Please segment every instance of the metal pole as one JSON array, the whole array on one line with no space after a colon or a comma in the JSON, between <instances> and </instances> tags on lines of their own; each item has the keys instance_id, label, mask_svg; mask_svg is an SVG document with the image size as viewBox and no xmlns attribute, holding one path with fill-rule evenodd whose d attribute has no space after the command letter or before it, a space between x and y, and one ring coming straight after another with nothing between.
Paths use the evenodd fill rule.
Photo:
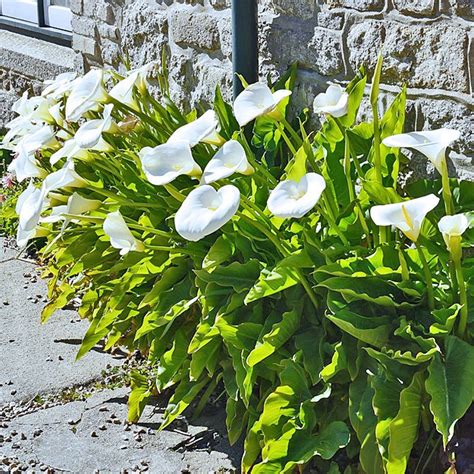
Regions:
<instances>
[{"instance_id":1,"label":"metal pole","mask_svg":"<svg viewBox=\"0 0 474 474\"><path fill-rule=\"evenodd\" d=\"M257 0L232 0L232 12L233 50L232 54L234 78L233 79L233 88L234 98L241 92L243 88L240 80L235 73L241 74L248 83L253 83L258 81L258 15Z\"/></svg>"}]
</instances>

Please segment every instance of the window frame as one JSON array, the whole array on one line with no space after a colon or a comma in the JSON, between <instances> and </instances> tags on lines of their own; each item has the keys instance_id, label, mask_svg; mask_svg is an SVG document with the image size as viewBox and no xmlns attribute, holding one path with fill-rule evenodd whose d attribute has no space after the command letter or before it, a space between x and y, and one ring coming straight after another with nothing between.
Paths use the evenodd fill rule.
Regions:
<instances>
[{"instance_id":1,"label":"window frame","mask_svg":"<svg viewBox=\"0 0 474 474\"><path fill-rule=\"evenodd\" d=\"M64 46L72 47L72 32L64 29L60 29L49 25L51 17L49 9L55 9L54 14L58 14L64 18L64 12L61 12L62 9L67 9L67 7L49 5L49 0L37 0L36 4L37 10L34 16L37 20L36 24L19 18L4 16L2 9L2 0L0 0L0 29L6 30L10 31ZM14 4L15 0L6 0L6 2ZM25 0L23 3L30 3Z\"/></svg>"}]
</instances>

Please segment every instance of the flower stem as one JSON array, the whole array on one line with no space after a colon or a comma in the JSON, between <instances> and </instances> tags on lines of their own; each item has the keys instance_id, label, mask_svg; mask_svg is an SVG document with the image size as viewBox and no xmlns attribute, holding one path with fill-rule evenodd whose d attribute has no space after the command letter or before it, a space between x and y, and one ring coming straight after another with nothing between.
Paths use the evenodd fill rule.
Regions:
<instances>
[{"instance_id":1,"label":"flower stem","mask_svg":"<svg viewBox=\"0 0 474 474\"><path fill-rule=\"evenodd\" d=\"M170 239L171 235L170 233L149 227L143 226L139 224L130 222L130 219L123 217L126 221L128 227L132 229L139 230L151 233L165 238Z\"/></svg>"},{"instance_id":2,"label":"flower stem","mask_svg":"<svg viewBox=\"0 0 474 474\"><path fill-rule=\"evenodd\" d=\"M114 200L125 207L140 208L162 208L161 204L133 202L119 196L112 192L106 190L102 188L92 187L93 191L103 196Z\"/></svg>"},{"instance_id":3,"label":"flower stem","mask_svg":"<svg viewBox=\"0 0 474 474\"><path fill-rule=\"evenodd\" d=\"M250 165L254 167L254 169L259 171L267 178L271 185L276 186L277 182L276 178L270 173L266 167L259 163L254 159L254 155L251 149L244 132L241 129L240 135L244 148L246 152L248 161L249 161Z\"/></svg>"},{"instance_id":4,"label":"flower stem","mask_svg":"<svg viewBox=\"0 0 474 474\"><path fill-rule=\"evenodd\" d=\"M380 147L381 143L380 136L379 120L377 106L373 107L374 125L374 138L373 142L374 152L374 160L375 172L377 180L380 184L383 184L383 181L381 167L381 158Z\"/></svg>"},{"instance_id":5,"label":"flower stem","mask_svg":"<svg viewBox=\"0 0 474 474\"><path fill-rule=\"evenodd\" d=\"M433 283L430 269L423 251L421 247L418 243L415 243L422 265L425 277L425 281L426 285L428 300L429 307L431 311L435 309L434 295L433 290Z\"/></svg>"},{"instance_id":6,"label":"flower stem","mask_svg":"<svg viewBox=\"0 0 474 474\"><path fill-rule=\"evenodd\" d=\"M449 177L446 159L443 159L441 163L442 190L443 198L445 206L446 214L450 215L454 214L454 205L449 181Z\"/></svg>"},{"instance_id":7,"label":"flower stem","mask_svg":"<svg viewBox=\"0 0 474 474\"><path fill-rule=\"evenodd\" d=\"M339 228L336 222L335 218L330 209L330 206L326 205L324 210L322 205L320 205L319 208L321 213L325 219L326 219L330 226L338 236L344 245L349 246L349 242L348 240ZM324 199L323 198L323 202L326 203Z\"/></svg>"},{"instance_id":8,"label":"flower stem","mask_svg":"<svg viewBox=\"0 0 474 474\"><path fill-rule=\"evenodd\" d=\"M346 178L347 183L350 202L353 202L355 198L355 194L354 185L351 178L351 159L349 141L346 132L345 139L344 164L344 170Z\"/></svg>"},{"instance_id":9,"label":"flower stem","mask_svg":"<svg viewBox=\"0 0 474 474\"><path fill-rule=\"evenodd\" d=\"M302 140L298 134L286 118L286 117L282 116L281 121L284 126L289 132L296 144L299 149L303 144Z\"/></svg>"},{"instance_id":10,"label":"flower stem","mask_svg":"<svg viewBox=\"0 0 474 474\"><path fill-rule=\"evenodd\" d=\"M290 151L293 155L296 155L297 152L293 144L290 139L287 135L285 131L285 127L280 124L278 124L278 127L282 136Z\"/></svg>"},{"instance_id":11,"label":"flower stem","mask_svg":"<svg viewBox=\"0 0 474 474\"><path fill-rule=\"evenodd\" d=\"M455 267L457 280L459 288L459 301L462 306L460 313L460 319L458 327L457 333L459 337L465 339L467 335L466 333L468 320L468 303L466 287L463 271L460 258L456 258L455 262Z\"/></svg>"},{"instance_id":12,"label":"flower stem","mask_svg":"<svg viewBox=\"0 0 474 474\"><path fill-rule=\"evenodd\" d=\"M200 258L204 258L205 254L193 251L188 249L163 246L145 245L147 249L161 251L163 251L171 253L177 253L182 254L199 257Z\"/></svg>"}]
</instances>

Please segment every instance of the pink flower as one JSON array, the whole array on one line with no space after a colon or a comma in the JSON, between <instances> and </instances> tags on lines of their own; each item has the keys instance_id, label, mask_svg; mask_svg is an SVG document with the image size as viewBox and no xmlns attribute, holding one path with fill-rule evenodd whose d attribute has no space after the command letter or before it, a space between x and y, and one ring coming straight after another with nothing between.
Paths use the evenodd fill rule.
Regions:
<instances>
[{"instance_id":1,"label":"pink flower","mask_svg":"<svg viewBox=\"0 0 474 474\"><path fill-rule=\"evenodd\" d=\"M15 183L14 182L14 175L11 173L7 173L2 177L1 182L3 188L9 189L13 187Z\"/></svg>"}]
</instances>

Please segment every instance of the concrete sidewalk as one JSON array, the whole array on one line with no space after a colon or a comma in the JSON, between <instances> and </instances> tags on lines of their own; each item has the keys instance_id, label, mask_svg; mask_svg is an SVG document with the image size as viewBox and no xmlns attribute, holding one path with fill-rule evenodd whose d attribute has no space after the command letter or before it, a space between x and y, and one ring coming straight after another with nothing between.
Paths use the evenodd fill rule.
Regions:
<instances>
[{"instance_id":1,"label":"concrete sidewalk","mask_svg":"<svg viewBox=\"0 0 474 474\"><path fill-rule=\"evenodd\" d=\"M128 388L96 389L109 386L104 381L104 371L109 374L121 370L122 359L94 350L75 363L75 356L88 325L79 319L75 311L59 311L43 326L40 322L40 313L45 301L46 285L38 276L38 269L33 263L11 260L0 265L0 472L70 472L79 474L149 472L160 474L171 473L189 473L236 472L241 452L240 448L232 449L226 440L224 425L225 414L220 410L211 416L202 417L190 425L183 416L167 430L158 433L162 412L159 404L147 407L139 424L130 426L126 421ZM16 251L4 248L0 237L0 262L16 255ZM70 401L62 395L74 388L79 386L78 397Z\"/></svg>"}]
</instances>

